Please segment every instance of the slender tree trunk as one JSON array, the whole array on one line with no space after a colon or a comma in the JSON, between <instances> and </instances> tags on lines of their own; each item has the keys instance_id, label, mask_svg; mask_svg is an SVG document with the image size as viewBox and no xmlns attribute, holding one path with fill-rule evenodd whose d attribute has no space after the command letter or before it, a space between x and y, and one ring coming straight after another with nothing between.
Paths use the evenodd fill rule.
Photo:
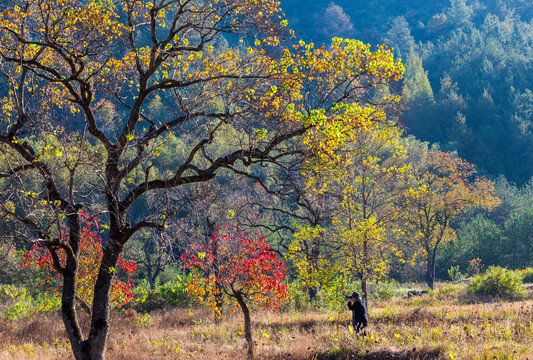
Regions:
<instances>
[{"instance_id":1,"label":"slender tree trunk","mask_svg":"<svg viewBox=\"0 0 533 360\"><path fill-rule=\"evenodd\" d=\"M362 296L363 299L367 308L367 313L368 311L368 283L367 279L365 275L363 275L363 277L361 280Z\"/></svg>"},{"instance_id":2,"label":"slender tree trunk","mask_svg":"<svg viewBox=\"0 0 533 360\"><path fill-rule=\"evenodd\" d=\"M248 344L248 348L247 357L248 360L254 360L254 346L252 336L251 321L250 312L243 298L241 293L237 292L233 292L234 295L242 310L244 318L244 324L245 338Z\"/></svg>"},{"instance_id":3,"label":"slender tree trunk","mask_svg":"<svg viewBox=\"0 0 533 360\"><path fill-rule=\"evenodd\" d=\"M435 269L436 248L432 250L434 251L428 252L427 265L427 269L426 278L427 286L432 290L434 289Z\"/></svg>"},{"instance_id":4,"label":"slender tree trunk","mask_svg":"<svg viewBox=\"0 0 533 360\"><path fill-rule=\"evenodd\" d=\"M532 238L528 237L527 246L527 262L526 267L530 267L531 265L531 239Z\"/></svg>"},{"instance_id":5,"label":"slender tree trunk","mask_svg":"<svg viewBox=\"0 0 533 360\"><path fill-rule=\"evenodd\" d=\"M156 280L154 275L153 277L151 266L146 266L146 270L147 272L146 277L149 283L150 289L151 291L155 291L157 287L156 286Z\"/></svg>"},{"instance_id":6,"label":"slender tree trunk","mask_svg":"<svg viewBox=\"0 0 533 360\"><path fill-rule=\"evenodd\" d=\"M314 270L318 271L319 269L318 263L319 264L320 263L321 241L320 237L313 239L313 245L311 249L311 253L312 263L316 265ZM308 292L310 301L312 301L316 300L316 297L318 293L318 286L309 286L308 288ZM318 224L314 225L317 226Z\"/></svg>"},{"instance_id":7,"label":"slender tree trunk","mask_svg":"<svg viewBox=\"0 0 533 360\"><path fill-rule=\"evenodd\" d=\"M368 273L369 269L368 262L369 257L368 252L368 241L365 239L363 243L363 253L364 255L362 261L363 259L363 270L361 280L361 284L363 296L363 299L365 303L368 313L368 305L369 307L368 298Z\"/></svg>"},{"instance_id":8,"label":"slender tree trunk","mask_svg":"<svg viewBox=\"0 0 533 360\"><path fill-rule=\"evenodd\" d=\"M146 276L150 286L150 291L155 291L156 289L156 280L157 276L156 272L155 275L152 270L153 266L151 259L151 252L149 247L150 243L150 241L149 240L145 240L143 244L143 250L145 258L145 265L147 274Z\"/></svg>"},{"instance_id":9,"label":"slender tree trunk","mask_svg":"<svg viewBox=\"0 0 533 360\"><path fill-rule=\"evenodd\" d=\"M212 255L214 258L214 263L213 270L215 278L217 280L220 274L218 264L218 246L216 242L214 242L213 235L215 232L215 224L206 216L206 233L205 235L207 243L213 241L215 246L211 247L213 248ZM220 285L218 281L215 281L215 285L216 291L214 295L215 299L215 323L220 323L222 319L223 307L223 289Z\"/></svg>"},{"instance_id":10,"label":"slender tree trunk","mask_svg":"<svg viewBox=\"0 0 533 360\"><path fill-rule=\"evenodd\" d=\"M147 274L147 279L149 283L150 289L151 291L155 291L157 288L156 284L156 280L151 277L150 278L150 274Z\"/></svg>"}]
</instances>

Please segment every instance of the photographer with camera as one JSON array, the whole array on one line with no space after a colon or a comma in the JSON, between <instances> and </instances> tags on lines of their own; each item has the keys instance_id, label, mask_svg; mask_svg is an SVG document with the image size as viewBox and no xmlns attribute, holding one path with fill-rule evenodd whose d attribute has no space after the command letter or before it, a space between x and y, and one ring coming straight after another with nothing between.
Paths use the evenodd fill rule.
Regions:
<instances>
[{"instance_id":1,"label":"photographer with camera","mask_svg":"<svg viewBox=\"0 0 533 360\"><path fill-rule=\"evenodd\" d=\"M351 295L345 296L349 300L347 306L352 312L352 325L357 334L358 333L363 330L363 335L365 334L364 329L368 323L368 318L366 308L364 303L357 292L353 292Z\"/></svg>"}]
</instances>

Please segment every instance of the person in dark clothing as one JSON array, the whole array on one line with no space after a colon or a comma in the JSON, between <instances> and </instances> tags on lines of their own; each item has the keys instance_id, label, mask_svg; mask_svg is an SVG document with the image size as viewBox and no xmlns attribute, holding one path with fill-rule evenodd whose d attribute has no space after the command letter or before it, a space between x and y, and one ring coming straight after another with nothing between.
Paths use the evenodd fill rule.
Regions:
<instances>
[{"instance_id":1,"label":"person in dark clothing","mask_svg":"<svg viewBox=\"0 0 533 360\"><path fill-rule=\"evenodd\" d=\"M352 325L354 329L357 333L364 330L368 323L368 318L366 308L364 303L357 292L354 292L350 295L346 297L349 299L348 305L347 303L348 307L352 312Z\"/></svg>"}]
</instances>

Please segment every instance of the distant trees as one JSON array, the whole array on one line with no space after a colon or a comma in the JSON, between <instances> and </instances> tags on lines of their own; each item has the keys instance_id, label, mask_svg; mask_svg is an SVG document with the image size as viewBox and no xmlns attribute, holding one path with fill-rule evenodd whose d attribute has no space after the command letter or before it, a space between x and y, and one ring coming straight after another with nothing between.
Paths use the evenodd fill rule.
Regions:
<instances>
[{"instance_id":1,"label":"distant trees","mask_svg":"<svg viewBox=\"0 0 533 360\"><path fill-rule=\"evenodd\" d=\"M402 95L403 100L410 106L410 110L413 110L433 105L434 97L432 88L427 77L427 71L424 70L421 59L417 53L413 50L408 53L407 59L405 64L406 70L406 76L404 77Z\"/></svg>"},{"instance_id":2,"label":"distant trees","mask_svg":"<svg viewBox=\"0 0 533 360\"><path fill-rule=\"evenodd\" d=\"M458 265L462 274L469 274L469 262L477 258L485 269L491 266L498 266L513 269L522 269L529 266L531 254L529 247L530 240L529 236L531 225L530 219L532 206L532 199L531 182L519 187L500 176L495 182L495 195L500 199L500 203L489 211L477 208L468 210L453 224L457 237L455 242L448 244L443 244L442 249L437 256L437 263L443 265L437 271L437 276L441 278L447 278L446 272L449 268L448 264Z\"/></svg>"},{"instance_id":3,"label":"distant trees","mask_svg":"<svg viewBox=\"0 0 533 360\"><path fill-rule=\"evenodd\" d=\"M451 4L446 13L447 16L455 27L459 27L467 25L473 15L473 11L472 7L467 5L465 0L451 0Z\"/></svg>"},{"instance_id":4,"label":"distant trees","mask_svg":"<svg viewBox=\"0 0 533 360\"><path fill-rule=\"evenodd\" d=\"M326 36L348 36L355 29L351 21L350 16L346 14L342 7L337 4L333 2L329 2L331 3L326 7L323 15L317 16L317 25Z\"/></svg>"},{"instance_id":5,"label":"distant trees","mask_svg":"<svg viewBox=\"0 0 533 360\"><path fill-rule=\"evenodd\" d=\"M454 1L443 13L446 18L443 27L435 31L427 43L421 43L417 51L423 61L424 68L428 70L428 79L436 94L436 106L432 108L424 106L417 107L420 114L406 112L405 116L409 131L422 139L440 143L443 149L458 152L459 156L478 166L480 171L495 176L503 173L512 181L524 183L533 175L533 169L531 165L531 133L527 131L528 125L528 106L527 93L533 86L531 78L527 76L527 52L532 50L530 42L524 40L531 37L532 28L527 19L522 19L523 14L510 11L513 3L487 8L480 7L476 2ZM518 97L521 103L520 110L516 106ZM427 131L428 127L436 129L433 133ZM407 69L406 78L410 76Z\"/></svg>"},{"instance_id":6,"label":"distant trees","mask_svg":"<svg viewBox=\"0 0 533 360\"><path fill-rule=\"evenodd\" d=\"M151 291L156 290L160 279L164 272L175 260L174 253L176 245L175 239L170 236L170 231L163 232L152 230L139 231L129 244L130 245L126 250L127 256L133 259L141 269L143 278L147 280ZM179 235L179 229L173 226L171 230Z\"/></svg>"},{"instance_id":7,"label":"distant trees","mask_svg":"<svg viewBox=\"0 0 533 360\"><path fill-rule=\"evenodd\" d=\"M428 72L423 68L422 59L412 47L409 51L405 50L406 54L405 64L406 68L405 76L403 80L402 95L402 101L406 108L402 116L402 122L409 132L423 139L433 140L439 135L439 130L428 120L435 108L435 99L431 85L428 79Z\"/></svg>"},{"instance_id":8,"label":"distant trees","mask_svg":"<svg viewBox=\"0 0 533 360\"><path fill-rule=\"evenodd\" d=\"M355 275L359 278L364 296L368 296L368 281L381 279L388 273L392 264L409 262L417 258L423 259L426 283L432 288L435 280L439 248L457 239L454 225L469 209L476 208L492 209L499 204L492 182L477 177L473 166L452 154L443 152L411 139L400 140L398 131L395 127L375 126L359 133L342 149L337 149L337 165L332 169L318 162L311 162L304 173L307 177L307 193L320 194L328 199L331 222L320 226L304 226L295 235L295 240L289 248L289 255L300 277L310 285L327 287L338 274ZM473 255L467 261L485 257L475 241L486 242L488 237L476 239L461 238L454 246ZM493 232L490 237L496 245L498 232Z\"/></svg>"},{"instance_id":9,"label":"distant trees","mask_svg":"<svg viewBox=\"0 0 533 360\"><path fill-rule=\"evenodd\" d=\"M505 264L509 264L509 267L517 269L522 269L533 266L533 208L528 208L521 212L513 212L504 225L504 230L503 234L509 247L508 250L502 253L502 262Z\"/></svg>"},{"instance_id":10,"label":"distant trees","mask_svg":"<svg viewBox=\"0 0 533 360\"><path fill-rule=\"evenodd\" d=\"M368 301L370 282L384 279L389 271L392 258L398 258L402 261L406 261L402 249L402 233L407 231L404 221L404 214L409 206L405 194L409 185L410 164L406 163L407 154L400 140L401 131L393 125L381 121L350 137L348 141L334 151L330 156L335 158L335 166L330 165L319 157L309 161L303 173L306 178L306 189L305 193L308 198L320 200L321 208L326 213L317 211L312 213L319 214L324 222L304 223L294 235L294 240L288 250L288 255L299 277L311 288L321 288L328 292L339 283L339 279L356 279L360 281L364 298Z\"/></svg>"},{"instance_id":11,"label":"distant trees","mask_svg":"<svg viewBox=\"0 0 533 360\"><path fill-rule=\"evenodd\" d=\"M396 49L396 53L404 59L408 56L410 52L417 50L417 45L413 36L412 36L410 27L404 16L398 16L391 21L390 27L387 33L387 40L390 44L390 45ZM411 73L408 70L407 74Z\"/></svg>"},{"instance_id":12,"label":"distant trees","mask_svg":"<svg viewBox=\"0 0 533 360\"><path fill-rule=\"evenodd\" d=\"M381 279L388 273L390 257L401 256L400 247L395 234L401 232L400 219L408 204L403 200L406 189L409 166L405 161L406 154L400 142L400 131L394 126L384 124L372 127L353 136L350 143L341 153L342 165L328 173L317 171L317 178L310 178L309 182L313 184L313 190L319 192L326 188L336 201L335 205L332 209L332 222L325 235L336 248L335 253L337 272L348 275L355 274L359 278L364 299L368 303L368 282Z\"/></svg>"},{"instance_id":13,"label":"distant trees","mask_svg":"<svg viewBox=\"0 0 533 360\"><path fill-rule=\"evenodd\" d=\"M281 236L282 245L279 250L284 250L286 258L290 259L299 279L306 285L310 300L315 301L320 288L328 287L336 275L331 260L336 248L326 232L327 227L331 224L335 200L329 191L315 192L308 187L306 177L302 174L294 174L288 188L288 196L275 198L273 202L262 206L263 210L268 212L265 220L271 224L265 228Z\"/></svg>"}]
</instances>

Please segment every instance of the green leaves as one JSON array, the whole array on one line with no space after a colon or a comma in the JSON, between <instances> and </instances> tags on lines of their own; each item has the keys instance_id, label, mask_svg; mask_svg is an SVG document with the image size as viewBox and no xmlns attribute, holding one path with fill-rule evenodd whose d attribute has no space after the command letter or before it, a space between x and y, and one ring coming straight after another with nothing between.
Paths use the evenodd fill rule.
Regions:
<instances>
[{"instance_id":1,"label":"green leaves","mask_svg":"<svg viewBox=\"0 0 533 360\"><path fill-rule=\"evenodd\" d=\"M254 134L255 138L260 139L264 139L268 132L269 131L263 128L261 129L256 129Z\"/></svg>"}]
</instances>

